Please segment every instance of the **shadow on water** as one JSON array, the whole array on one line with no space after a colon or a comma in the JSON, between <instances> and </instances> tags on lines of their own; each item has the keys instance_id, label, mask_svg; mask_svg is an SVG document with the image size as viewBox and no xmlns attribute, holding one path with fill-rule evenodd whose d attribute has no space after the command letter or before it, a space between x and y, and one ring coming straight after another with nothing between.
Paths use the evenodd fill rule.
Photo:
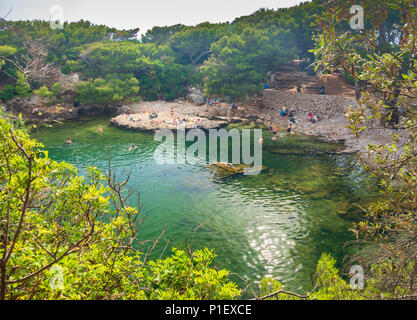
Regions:
<instances>
[{"instance_id":1,"label":"shadow on water","mask_svg":"<svg viewBox=\"0 0 417 320\"><path fill-rule=\"evenodd\" d=\"M131 171L131 177L128 188L140 190L142 205L149 216L141 232L142 239L156 238L164 225L168 225L165 238L173 245L182 246L187 235L192 235L189 242L193 249L208 247L214 248L218 256L216 263L220 267L228 269L246 279L259 280L266 275L283 281L286 288L293 290L305 290L310 288L310 274L315 272L316 264L322 253L329 252L340 262L348 252L344 246L345 242L354 239L348 229L361 213L356 204L372 201L371 183L353 156L336 154L341 146L322 142L303 136L281 136L277 142L272 141L269 133L264 133L265 142L263 154L263 165L267 167L259 176L236 175L227 177L219 177L214 169L204 165L156 165L152 154L160 142L155 142L152 134L127 132L108 126L108 119L94 119L69 124L57 125L50 129L41 129L33 135L45 144L51 158L71 162L82 170L91 164L103 169L107 169L107 152L110 156L113 168L119 176ZM68 136L73 141L73 145L64 145ZM105 132L99 135L97 129L101 124ZM138 148L129 153L132 143ZM156 254L162 253L163 245ZM199 225L198 231L192 234Z\"/></svg>"}]
</instances>

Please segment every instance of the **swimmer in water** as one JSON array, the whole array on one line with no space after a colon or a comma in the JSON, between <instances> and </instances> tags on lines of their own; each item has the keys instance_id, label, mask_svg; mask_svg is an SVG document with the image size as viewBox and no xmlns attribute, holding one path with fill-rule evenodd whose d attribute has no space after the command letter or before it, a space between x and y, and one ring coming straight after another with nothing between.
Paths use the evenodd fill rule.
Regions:
<instances>
[{"instance_id":1,"label":"swimmer in water","mask_svg":"<svg viewBox=\"0 0 417 320\"><path fill-rule=\"evenodd\" d=\"M101 125L98 127L98 131L101 135L103 133L103 129Z\"/></svg>"},{"instance_id":2,"label":"swimmer in water","mask_svg":"<svg viewBox=\"0 0 417 320\"><path fill-rule=\"evenodd\" d=\"M137 146L133 145L129 148L129 152L133 151L136 147Z\"/></svg>"},{"instance_id":3,"label":"swimmer in water","mask_svg":"<svg viewBox=\"0 0 417 320\"><path fill-rule=\"evenodd\" d=\"M66 142L66 144L72 144L72 142L69 136Z\"/></svg>"}]
</instances>

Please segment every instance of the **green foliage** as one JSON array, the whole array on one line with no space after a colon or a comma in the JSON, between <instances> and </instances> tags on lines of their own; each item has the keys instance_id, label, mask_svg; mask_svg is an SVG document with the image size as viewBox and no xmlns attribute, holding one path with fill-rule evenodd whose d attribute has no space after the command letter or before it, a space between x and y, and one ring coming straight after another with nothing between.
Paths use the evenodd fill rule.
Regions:
<instances>
[{"instance_id":1,"label":"green foliage","mask_svg":"<svg viewBox=\"0 0 417 320\"><path fill-rule=\"evenodd\" d=\"M50 91L49 90L47 86L43 86L36 90L34 90L34 92L35 94L41 96L43 98L47 98L52 97L54 93Z\"/></svg>"},{"instance_id":2,"label":"green foliage","mask_svg":"<svg viewBox=\"0 0 417 320\"><path fill-rule=\"evenodd\" d=\"M55 98L61 94L62 90L62 86L58 81L51 86L51 90L49 90L47 86L43 86L36 90L34 90L34 92L35 94L40 96L43 98L50 98L55 97Z\"/></svg>"},{"instance_id":3,"label":"green foliage","mask_svg":"<svg viewBox=\"0 0 417 320\"><path fill-rule=\"evenodd\" d=\"M59 96L62 92L62 87L61 83L57 82L53 84L51 88L51 91L55 97Z\"/></svg>"},{"instance_id":4,"label":"green foliage","mask_svg":"<svg viewBox=\"0 0 417 320\"><path fill-rule=\"evenodd\" d=\"M329 73L341 67L350 78L361 84L362 94L359 108L350 108L346 115L353 133L358 136L376 128L391 129L391 142L381 145L369 144L367 158L362 159L363 166L377 181L383 197L378 203L367 208L365 218L353 227L353 231L362 245L356 257L365 265L370 267L368 271L372 289L367 290L370 298L384 298L408 299L416 296L417 292L414 279L417 263L415 254L417 227L416 221L417 207L417 145L417 115L416 111L417 95L417 49L415 45L417 30L417 9L413 0L397 0L389 2L364 0L360 2L366 12L372 12L372 15L367 15L366 30L362 32L347 32L342 23L347 19L346 13L350 6L357 3L353 1L346 1L316 19L320 30L316 37L316 47L312 52L317 56L317 65Z\"/></svg>"},{"instance_id":5,"label":"green foliage","mask_svg":"<svg viewBox=\"0 0 417 320\"><path fill-rule=\"evenodd\" d=\"M294 57L296 51L289 32L284 30L279 30L272 34L266 31L252 28L246 28L239 34L234 33L229 36L225 36L217 42L213 44L211 50L213 55L207 60L202 68L202 72L205 77L205 93L208 95L217 95L233 99L260 92L265 78L267 70L274 70L287 61Z\"/></svg>"},{"instance_id":6,"label":"green foliage","mask_svg":"<svg viewBox=\"0 0 417 320\"><path fill-rule=\"evenodd\" d=\"M347 282L340 276L339 271L335 266L336 261L330 254L323 254L317 265L315 287L309 294L300 294L289 292L284 290L282 285L279 281L269 278L263 278L259 286L260 292L260 297L266 297L275 294L267 299L272 300L360 300L366 297L366 290L353 290Z\"/></svg>"},{"instance_id":7,"label":"green foliage","mask_svg":"<svg viewBox=\"0 0 417 320\"><path fill-rule=\"evenodd\" d=\"M1 45L0 48L0 56L7 57L14 55L17 51L18 50L14 47L6 45Z\"/></svg>"},{"instance_id":8,"label":"green foliage","mask_svg":"<svg viewBox=\"0 0 417 320\"><path fill-rule=\"evenodd\" d=\"M192 66L184 65L175 62L174 53L168 46L160 46L153 43L141 44L129 42L120 42L116 43L98 43L89 46L82 50L82 54L95 63L90 65L83 60L72 60L67 62L66 66L71 71L81 71L92 78L105 77L109 75L131 73L139 80L140 88L139 94L143 97L151 100L160 99L171 100L185 95L187 88L195 81L194 69Z\"/></svg>"},{"instance_id":9,"label":"green foliage","mask_svg":"<svg viewBox=\"0 0 417 320\"><path fill-rule=\"evenodd\" d=\"M211 268L214 253L207 249L194 252L191 258L183 251L175 249L172 256L152 262L139 250L141 243L137 238L138 219L142 219L140 210L123 204L123 198L114 186L97 168L89 168L85 176L80 176L71 164L51 160L41 144L0 118L0 229L1 233L0 244L0 270L0 299L167 299L231 299L240 294L235 285L227 280L228 271Z\"/></svg>"},{"instance_id":10,"label":"green foliage","mask_svg":"<svg viewBox=\"0 0 417 320\"><path fill-rule=\"evenodd\" d=\"M117 74L132 74L140 83L140 96L148 100L160 99L171 100L185 96L188 86L205 85L207 94L223 95L230 98L243 98L248 94L259 92L266 73L297 56L304 57L313 45L311 38L312 28L310 24L312 15L323 10L318 0L291 8L274 10L260 10L252 15L236 19L233 23L213 24L207 22L192 26L177 25L153 28L142 35L142 42L135 40L138 29L126 30L119 30L101 25L94 25L87 21L65 23L62 29L51 29L46 21L31 21L0 22L7 25L0 33L0 47L16 48L16 50L7 50L20 65L25 65L28 57L61 65L62 73L80 72L90 79L106 79ZM36 70L28 73L30 82L36 77ZM227 45L224 52L220 52L219 45ZM33 84L37 87L46 84L41 81ZM198 68L206 61L203 72ZM253 34L252 39L248 38L247 33ZM14 68L9 62L7 68ZM44 50L47 54L45 60L43 54ZM286 44L289 50L285 53Z\"/></svg>"},{"instance_id":11,"label":"green foliage","mask_svg":"<svg viewBox=\"0 0 417 320\"><path fill-rule=\"evenodd\" d=\"M210 54L211 44L220 39L224 33L223 31L226 25L219 25L207 23L203 23L193 27L185 27L183 28L172 36L170 41L172 48L182 56L186 56L193 65L200 63L202 59Z\"/></svg>"},{"instance_id":12,"label":"green foliage","mask_svg":"<svg viewBox=\"0 0 417 320\"><path fill-rule=\"evenodd\" d=\"M360 298L359 291L352 290L350 286L339 274L339 270L335 266L336 260L328 254L323 254L321 258L318 263L316 272L318 276L317 279L318 288L319 288L317 292L311 295L311 299L326 300L356 300Z\"/></svg>"},{"instance_id":13,"label":"green foliage","mask_svg":"<svg viewBox=\"0 0 417 320\"><path fill-rule=\"evenodd\" d=\"M308 51L315 46L312 37L313 32L317 30L312 24L314 20L314 15L326 11L329 5L328 1L314 0L310 2L304 2L298 5L287 8L280 8L276 10L268 9L261 9L250 15L238 18L233 23L234 26L239 29L243 29L249 26L268 31L272 33L279 29L283 29L291 31L293 41L295 41L299 57L302 58L313 56Z\"/></svg>"},{"instance_id":14,"label":"green foliage","mask_svg":"<svg viewBox=\"0 0 417 320\"><path fill-rule=\"evenodd\" d=\"M15 90L18 96L22 97L26 97L30 95L31 95L31 89L29 84L27 80L27 77L23 72L19 71L17 73L17 79L16 83Z\"/></svg>"},{"instance_id":15,"label":"green foliage","mask_svg":"<svg viewBox=\"0 0 417 320\"><path fill-rule=\"evenodd\" d=\"M12 98L12 97L16 95L16 93L15 89L12 85L8 85L2 90L0 90L0 99L5 102Z\"/></svg>"},{"instance_id":16,"label":"green foliage","mask_svg":"<svg viewBox=\"0 0 417 320\"><path fill-rule=\"evenodd\" d=\"M232 299L239 295L240 293L235 284L228 281L227 277L229 273L227 270L216 270L210 267L211 263L215 256L212 250L205 249L194 252L191 259L184 251L174 249L172 256L165 259L154 262L150 262L149 275L149 299L177 300L217 300Z\"/></svg>"},{"instance_id":17,"label":"green foliage","mask_svg":"<svg viewBox=\"0 0 417 320\"><path fill-rule=\"evenodd\" d=\"M139 81L131 75L127 74L119 77L109 77L105 79L98 79L82 82L76 86L77 100L80 104L97 103L104 103L114 101L120 101L130 96L137 94L139 90Z\"/></svg>"},{"instance_id":18,"label":"green foliage","mask_svg":"<svg viewBox=\"0 0 417 320\"><path fill-rule=\"evenodd\" d=\"M163 45L168 43L173 35L178 32L182 31L185 27L185 26L181 24L176 24L178 25L168 26L162 27L156 26L149 30L141 37L142 43L154 43L158 45Z\"/></svg>"}]
</instances>

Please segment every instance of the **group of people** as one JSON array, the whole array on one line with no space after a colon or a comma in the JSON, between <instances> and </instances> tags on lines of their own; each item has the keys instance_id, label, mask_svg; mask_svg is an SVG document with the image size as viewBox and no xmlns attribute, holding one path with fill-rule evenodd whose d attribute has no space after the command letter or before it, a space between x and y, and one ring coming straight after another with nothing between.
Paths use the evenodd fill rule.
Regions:
<instances>
[{"instance_id":1,"label":"group of people","mask_svg":"<svg viewBox=\"0 0 417 320\"><path fill-rule=\"evenodd\" d=\"M218 104L218 99L216 98L213 99L207 98L207 105L210 106Z\"/></svg>"},{"instance_id":2,"label":"group of people","mask_svg":"<svg viewBox=\"0 0 417 320\"><path fill-rule=\"evenodd\" d=\"M182 118L178 117L176 119L174 109L175 108L171 107L171 123L177 126L182 125L186 123L190 123L191 121L191 116L192 115L188 114L187 118L180 119ZM197 118L197 122L190 125L194 128L201 129L202 129L201 120Z\"/></svg>"},{"instance_id":3,"label":"group of people","mask_svg":"<svg viewBox=\"0 0 417 320\"><path fill-rule=\"evenodd\" d=\"M153 119L157 119L158 118L158 114L154 111L150 114L149 115L149 119L152 120Z\"/></svg>"},{"instance_id":4,"label":"group of people","mask_svg":"<svg viewBox=\"0 0 417 320\"><path fill-rule=\"evenodd\" d=\"M287 117L288 115L290 123L294 123L295 125L296 121L295 117L296 111L293 109L292 109L288 112L287 113L286 107L282 107L281 111L280 112L280 116L285 117Z\"/></svg>"},{"instance_id":5,"label":"group of people","mask_svg":"<svg viewBox=\"0 0 417 320\"><path fill-rule=\"evenodd\" d=\"M100 124L97 130L99 134L103 134L103 129L101 125ZM72 141L70 137L68 137L65 143L69 145L73 144L72 143ZM132 150L136 149L136 147L134 144L129 148L129 152L134 151Z\"/></svg>"},{"instance_id":6,"label":"group of people","mask_svg":"<svg viewBox=\"0 0 417 320\"><path fill-rule=\"evenodd\" d=\"M284 117L288 117L287 116L291 119L289 119L290 125L297 123L295 117L296 111L294 110L293 109L288 112L286 109L286 107L282 107L281 111L280 112L280 116ZM307 121L312 123L316 123L321 120L320 116L318 115L313 115L312 113L308 113L307 120Z\"/></svg>"},{"instance_id":7,"label":"group of people","mask_svg":"<svg viewBox=\"0 0 417 320\"><path fill-rule=\"evenodd\" d=\"M269 125L269 132L274 134L273 135L272 140L275 141L279 140L278 139L278 129L279 131L278 125L273 125L271 122ZM291 134L292 132L292 123L289 123L289 124L286 130L288 134Z\"/></svg>"},{"instance_id":8,"label":"group of people","mask_svg":"<svg viewBox=\"0 0 417 320\"><path fill-rule=\"evenodd\" d=\"M144 114L148 114L148 118L151 122L151 123L155 124L159 124L158 115L155 110L151 110L153 111L150 113L147 112L147 109L145 105L142 110L142 111ZM129 121L135 121L137 122L141 120L136 119L131 116L130 115Z\"/></svg>"}]
</instances>

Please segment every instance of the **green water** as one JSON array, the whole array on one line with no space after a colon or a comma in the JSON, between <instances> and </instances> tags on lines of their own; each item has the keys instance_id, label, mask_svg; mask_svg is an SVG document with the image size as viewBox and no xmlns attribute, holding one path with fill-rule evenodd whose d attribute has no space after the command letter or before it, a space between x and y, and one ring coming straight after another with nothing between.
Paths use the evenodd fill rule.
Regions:
<instances>
[{"instance_id":1,"label":"green water","mask_svg":"<svg viewBox=\"0 0 417 320\"><path fill-rule=\"evenodd\" d=\"M265 276L272 276L283 282L286 288L293 290L309 289L310 273L314 273L317 262L323 252L329 252L340 261L347 253L344 243L354 238L347 228L358 219L360 212L356 205L369 200L370 183L355 158L347 155L335 155L340 145L328 144L306 137L282 135L278 142L273 142L269 133L264 131L263 165L269 168L257 176L240 176L224 177L208 166L184 165L156 165L152 154L160 142L155 142L152 134L127 132L108 126L108 119L95 119L54 126L49 129L41 129L33 135L46 145L51 159L67 161L82 169L89 165L107 168L107 151L111 158L112 165L119 176L131 171L131 177L128 187L140 191L142 207L149 215L141 231L141 237L145 239L158 237L164 225L168 226L165 236L171 245L182 246L187 235L193 249L205 247L215 248L217 255L216 264L238 274L245 279L258 280ZM127 151L133 143L138 147L134 152ZM97 127L103 125L104 134L98 134ZM72 145L65 145L66 138L71 137ZM234 280L243 285L242 281L235 276ZM192 235L198 225L198 230Z\"/></svg>"}]
</instances>

